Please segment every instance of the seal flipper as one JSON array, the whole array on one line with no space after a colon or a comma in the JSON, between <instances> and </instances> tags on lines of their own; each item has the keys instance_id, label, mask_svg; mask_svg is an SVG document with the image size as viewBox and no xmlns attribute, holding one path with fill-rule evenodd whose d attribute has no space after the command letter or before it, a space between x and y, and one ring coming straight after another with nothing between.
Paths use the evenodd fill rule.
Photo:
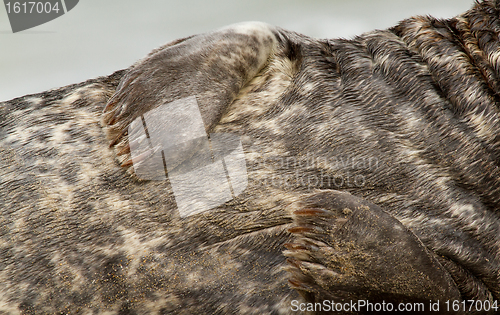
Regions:
<instances>
[{"instance_id":1,"label":"seal flipper","mask_svg":"<svg viewBox=\"0 0 500 315\"><path fill-rule=\"evenodd\" d=\"M122 166L130 166L130 148L125 135L129 126L136 118L161 105L195 95L207 134L217 124L225 109L234 100L241 88L257 74L265 65L278 44L278 31L271 26L261 22L248 22L227 27L210 33L194 36L173 42L152 53L132 67L121 81L115 93L106 106L103 115L103 124L106 128L107 135L111 140L111 146L115 146L117 155L125 155L121 159Z\"/></svg>"},{"instance_id":2,"label":"seal flipper","mask_svg":"<svg viewBox=\"0 0 500 315\"><path fill-rule=\"evenodd\" d=\"M321 302L325 300L333 300L337 302L353 300L367 300L371 302L425 302L427 307L430 300L435 301L460 300L460 294L455 284L446 271L411 231L376 205L348 193L336 191L322 191L308 196L290 206L293 212L295 226L289 230L298 237L293 243L286 244L284 255L288 257L291 286L300 292L308 302Z\"/></svg>"}]
</instances>

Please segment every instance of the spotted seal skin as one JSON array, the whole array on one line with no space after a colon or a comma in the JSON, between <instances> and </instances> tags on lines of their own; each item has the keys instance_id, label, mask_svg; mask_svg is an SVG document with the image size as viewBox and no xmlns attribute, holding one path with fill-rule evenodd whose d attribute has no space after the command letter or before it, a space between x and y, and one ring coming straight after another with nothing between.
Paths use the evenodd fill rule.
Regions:
<instances>
[{"instance_id":1,"label":"spotted seal skin","mask_svg":"<svg viewBox=\"0 0 500 315\"><path fill-rule=\"evenodd\" d=\"M366 299L372 302L420 302L470 299L493 302L500 300L500 219L499 150L500 2L484 0L462 15L446 20L423 17L410 18L389 29L367 33L352 39L319 40L260 23L246 23L176 41L158 49L128 69L98 79L0 103L0 314L291 314L295 303ZM170 181L143 181L134 174L127 131L133 120L159 105L189 96L196 96L207 132L225 132L242 136L249 184L244 193L214 209L184 218L179 217Z\"/></svg>"}]
</instances>

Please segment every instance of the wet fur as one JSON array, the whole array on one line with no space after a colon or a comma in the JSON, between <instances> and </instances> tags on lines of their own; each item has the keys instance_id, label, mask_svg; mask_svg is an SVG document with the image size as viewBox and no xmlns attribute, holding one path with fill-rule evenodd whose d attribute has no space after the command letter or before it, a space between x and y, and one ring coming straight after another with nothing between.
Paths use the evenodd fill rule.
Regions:
<instances>
[{"instance_id":1,"label":"wet fur","mask_svg":"<svg viewBox=\"0 0 500 315\"><path fill-rule=\"evenodd\" d=\"M156 88L154 94L140 93L140 85L130 85L131 80L148 73L147 63L171 46L186 54L182 47L189 37L157 50L131 68L106 77L0 103L0 295L0 311L7 314L98 313L137 314L143 312L162 314L228 313L257 314L290 312L291 300L301 300L299 293L311 300L343 293L324 291L329 285L299 273L301 259L311 248L298 246L306 240L315 241L319 236L305 232L300 210L293 206L323 191L342 190L375 204L410 231L453 280L461 299L500 300L500 150L499 146L500 4L486 0L458 17L444 21L424 16L406 20L391 29L367 33L353 39L317 40L276 28L261 41L256 37L250 41L256 45L274 45L267 58L256 55L254 61L232 59L242 64L230 79L221 85L227 92L214 112L210 102L201 105L208 131L241 134L246 156L249 185L244 193L216 209L194 216L180 219L169 182L137 180L130 166L126 128L135 117L164 101L163 97L175 98L202 93L221 73L201 76L189 90L181 86L164 95ZM171 83L147 81L142 88ZM348 178L364 178L363 182L343 181ZM125 104L145 104L137 108L121 106ZM258 72L247 70L261 62ZM313 211L312 220L324 221ZM198 53L205 50L201 42Z\"/></svg>"}]
</instances>

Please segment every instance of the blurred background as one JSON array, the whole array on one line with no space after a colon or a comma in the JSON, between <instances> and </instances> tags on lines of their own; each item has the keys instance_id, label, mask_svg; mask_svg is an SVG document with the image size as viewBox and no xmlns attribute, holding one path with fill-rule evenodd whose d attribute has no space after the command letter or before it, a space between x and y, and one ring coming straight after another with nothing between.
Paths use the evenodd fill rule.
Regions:
<instances>
[{"instance_id":1,"label":"blurred background","mask_svg":"<svg viewBox=\"0 0 500 315\"><path fill-rule=\"evenodd\" d=\"M81 0L76 7L59 18L25 31L12 33L4 4L0 6L0 101L78 82L91 78L108 74L127 67L156 47L174 39L215 29L226 25L244 21L262 21L318 38L350 37L370 30L387 28L412 15L431 15L444 18L460 14L472 6L474 0L279 0L261 0L243 1L225 0L207 1L197 0L177 1L155 0L142 1L122 0Z\"/></svg>"}]
</instances>

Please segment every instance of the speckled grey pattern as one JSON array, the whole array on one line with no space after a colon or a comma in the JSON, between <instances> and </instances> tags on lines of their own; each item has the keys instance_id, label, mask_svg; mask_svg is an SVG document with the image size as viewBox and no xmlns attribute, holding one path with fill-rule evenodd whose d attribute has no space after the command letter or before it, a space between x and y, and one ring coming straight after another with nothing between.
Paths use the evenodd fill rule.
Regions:
<instances>
[{"instance_id":1,"label":"speckled grey pattern","mask_svg":"<svg viewBox=\"0 0 500 315\"><path fill-rule=\"evenodd\" d=\"M486 0L460 16L445 21L421 16L409 19L388 30L370 32L350 40L318 40L260 23L246 23L176 41L156 50L130 68L101 78L0 103L0 314L290 314L292 300L351 299L418 301L425 299L500 299L500 221L499 148L500 4ZM248 187L241 195L215 209L180 219L169 181L143 181L134 176L126 128L137 117L163 103L196 95L207 132L228 132L241 136L248 172ZM405 257L387 263L389 251Z\"/></svg>"}]
</instances>

